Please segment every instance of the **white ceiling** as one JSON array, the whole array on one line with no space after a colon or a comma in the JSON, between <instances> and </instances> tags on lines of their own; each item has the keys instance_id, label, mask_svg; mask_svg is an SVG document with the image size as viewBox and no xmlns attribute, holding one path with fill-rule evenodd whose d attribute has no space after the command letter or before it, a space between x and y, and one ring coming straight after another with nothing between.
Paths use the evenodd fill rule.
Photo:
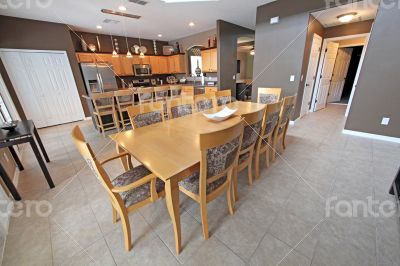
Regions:
<instances>
[{"instance_id":1,"label":"white ceiling","mask_svg":"<svg viewBox=\"0 0 400 266\"><path fill-rule=\"evenodd\" d=\"M68 24L74 30L94 32L107 34L111 33L117 35L125 35L125 28L127 36L136 37L140 34L142 38L162 40L172 40L187 36L207 30L212 29L216 27L216 20L220 19L246 27L255 29L256 13L256 7L274 1L272 0L223 0L208 2L201 2L166 4L160 0L148 0L148 4L144 6L132 3L127 0L33 0L20 2L31 2L31 8L22 7L18 8L0 9L0 15L4 15L59 23ZM104 14L100 10L104 8L107 9L118 10L119 5L124 5L127 9L125 12L142 16L139 20ZM117 24L105 24L101 22L107 18L122 21ZM50 3L49 8L40 8L35 2ZM103 30L97 30L95 25L103 25ZM195 27L189 27L188 23L192 21L195 23ZM157 37L158 34L163 34L162 38Z\"/></svg>"},{"instance_id":2,"label":"white ceiling","mask_svg":"<svg viewBox=\"0 0 400 266\"><path fill-rule=\"evenodd\" d=\"M377 1L365 0L367 1L362 1L340 6L338 7L312 13L313 16L325 27L331 27L343 24L344 23L339 22L337 18L340 15L353 12L357 12L357 16L350 23L367 20L374 19L376 15L378 7Z\"/></svg>"}]
</instances>

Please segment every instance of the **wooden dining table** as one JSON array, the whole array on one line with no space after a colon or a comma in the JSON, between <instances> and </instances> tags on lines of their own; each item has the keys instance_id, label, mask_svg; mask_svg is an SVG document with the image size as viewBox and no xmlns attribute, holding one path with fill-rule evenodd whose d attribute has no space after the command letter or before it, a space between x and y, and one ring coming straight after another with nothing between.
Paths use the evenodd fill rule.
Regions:
<instances>
[{"instance_id":1,"label":"wooden dining table","mask_svg":"<svg viewBox=\"0 0 400 266\"><path fill-rule=\"evenodd\" d=\"M111 135L111 139L116 142L117 147L121 148L129 153L158 177L165 182L165 186L166 204L171 218L174 231L176 253L179 254L181 250L181 232L179 202L179 191L178 182L187 177L194 171L199 170L199 166L201 155L199 144L199 134L221 130L234 125L241 120L240 115L254 112L262 110L266 105L256 103L238 101L225 105L232 109L237 109L235 115L225 121L217 122L208 120L202 113L198 113L170 120L144 127L125 131ZM223 107L219 107L207 112L217 111Z\"/></svg>"}]
</instances>

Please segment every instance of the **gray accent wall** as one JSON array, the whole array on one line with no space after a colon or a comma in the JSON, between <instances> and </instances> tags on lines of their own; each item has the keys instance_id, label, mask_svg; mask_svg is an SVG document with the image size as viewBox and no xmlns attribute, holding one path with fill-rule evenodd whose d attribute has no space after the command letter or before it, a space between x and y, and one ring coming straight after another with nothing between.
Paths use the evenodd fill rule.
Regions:
<instances>
[{"instance_id":1,"label":"gray accent wall","mask_svg":"<svg viewBox=\"0 0 400 266\"><path fill-rule=\"evenodd\" d=\"M400 138L400 77L399 73L400 59L399 46L400 48L400 38L398 33L400 22L400 17L399 0L393 0L394 7L389 9L381 7L375 20L359 78L357 86L345 127L345 129L375 134L393 137ZM383 116L391 119L388 126L380 125ZM386 1L386 5L390 4Z\"/></svg>"},{"instance_id":2,"label":"gray accent wall","mask_svg":"<svg viewBox=\"0 0 400 266\"><path fill-rule=\"evenodd\" d=\"M240 37L247 37L245 36L254 37L254 31L250 29L234 24L221 20L217 20L217 35L218 57L218 84L220 90L231 89L233 97L236 97L236 80L232 77L236 77L237 67L237 39Z\"/></svg>"}]
</instances>

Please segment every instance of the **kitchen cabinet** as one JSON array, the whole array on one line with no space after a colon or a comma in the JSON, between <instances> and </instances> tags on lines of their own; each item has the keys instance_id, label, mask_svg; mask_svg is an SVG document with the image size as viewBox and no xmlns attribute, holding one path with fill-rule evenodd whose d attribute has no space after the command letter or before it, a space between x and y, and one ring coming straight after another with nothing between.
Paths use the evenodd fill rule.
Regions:
<instances>
[{"instance_id":1,"label":"kitchen cabinet","mask_svg":"<svg viewBox=\"0 0 400 266\"><path fill-rule=\"evenodd\" d=\"M121 76L125 75L123 67L121 61L121 55L118 57L111 57L111 63L113 67L113 69L116 75Z\"/></svg>"},{"instance_id":2,"label":"kitchen cabinet","mask_svg":"<svg viewBox=\"0 0 400 266\"><path fill-rule=\"evenodd\" d=\"M94 56L97 63L104 63L111 64L112 62L111 57L112 59L112 55L108 54L98 54L94 55Z\"/></svg>"},{"instance_id":3,"label":"kitchen cabinet","mask_svg":"<svg viewBox=\"0 0 400 266\"><path fill-rule=\"evenodd\" d=\"M92 53L76 53L76 58L77 56L78 63L95 63L95 55Z\"/></svg>"},{"instance_id":4,"label":"kitchen cabinet","mask_svg":"<svg viewBox=\"0 0 400 266\"><path fill-rule=\"evenodd\" d=\"M168 57L169 67L169 72L172 73L186 73L185 63L184 59L184 55L174 55Z\"/></svg>"},{"instance_id":5,"label":"kitchen cabinet","mask_svg":"<svg viewBox=\"0 0 400 266\"><path fill-rule=\"evenodd\" d=\"M217 48L212 48L214 49L209 49L201 51L202 61L202 71L205 72L217 72L218 68Z\"/></svg>"},{"instance_id":6,"label":"kitchen cabinet","mask_svg":"<svg viewBox=\"0 0 400 266\"><path fill-rule=\"evenodd\" d=\"M170 72L168 64L168 57L163 56L159 56L158 59L160 71L159 75L160 74L166 74L170 73Z\"/></svg>"},{"instance_id":7,"label":"kitchen cabinet","mask_svg":"<svg viewBox=\"0 0 400 266\"><path fill-rule=\"evenodd\" d=\"M122 74L126 76L132 76L134 74L133 70L133 66L134 62L133 58L128 58L125 56L120 56L121 70Z\"/></svg>"},{"instance_id":8,"label":"kitchen cabinet","mask_svg":"<svg viewBox=\"0 0 400 266\"><path fill-rule=\"evenodd\" d=\"M152 69L152 73L155 74L160 74L160 72L159 57L157 56L150 56L150 64Z\"/></svg>"}]
</instances>

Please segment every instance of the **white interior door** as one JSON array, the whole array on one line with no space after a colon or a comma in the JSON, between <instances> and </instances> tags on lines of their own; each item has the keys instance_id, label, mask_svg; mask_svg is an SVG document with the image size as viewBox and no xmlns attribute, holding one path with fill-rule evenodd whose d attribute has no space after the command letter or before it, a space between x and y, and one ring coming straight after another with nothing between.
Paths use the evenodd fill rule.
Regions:
<instances>
[{"instance_id":1,"label":"white interior door","mask_svg":"<svg viewBox=\"0 0 400 266\"><path fill-rule=\"evenodd\" d=\"M338 50L339 44L334 42L329 42L325 51L323 54L323 62L322 69L319 81L318 86L316 101L314 108L314 111L317 111L326 107L327 99L334 67Z\"/></svg>"},{"instance_id":2,"label":"white interior door","mask_svg":"<svg viewBox=\"0 0 400 266\"><path fill-rule=\"evenodd\" d=\"M301 117L307 114L310 108L312 93L315 84L317 67L318 67L318 63L320 55L322 43L322 37L314 33L313 37L311 49L309 62L306 77L305 85L302 102L301 111L300 115Z\"/></svg>"},{"instance_id":3,"label":"white interior door","mask_svg":"<svg viewBox=\"0 0 400 266\"><path fill-rule=\"evenodd\" d=\"M340 48L338 51L337 58L336 60L331 83L329 91L328 99L328 103L340 101L342 95L343 89L348 71L349 66L353 50L352 48Z\"/></svg>"},{"instance_id":4,"label":"white interior door","mask_svg":"<svg viewBox=\"0 0 400 266\"><path fill-rule=\"evenodd\" d=\"M8 51L6 50L1 52L1 56L14 87L19 100L28 119L32 119L38 128L71 122L84 119L84 115L76 85L68 59L65 52L20 51Z\"/></svg>"}]
</instances>

